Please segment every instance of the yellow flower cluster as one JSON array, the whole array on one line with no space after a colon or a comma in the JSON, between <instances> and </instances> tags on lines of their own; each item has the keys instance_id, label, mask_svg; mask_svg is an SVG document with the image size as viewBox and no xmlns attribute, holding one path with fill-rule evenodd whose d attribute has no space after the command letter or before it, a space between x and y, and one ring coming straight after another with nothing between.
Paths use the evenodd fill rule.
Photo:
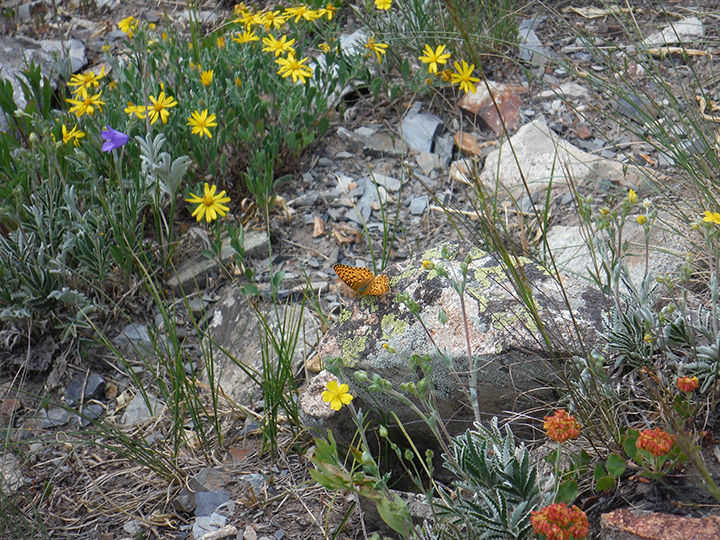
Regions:
<instances>
[{"instance_id":1,"label":"yellow flower cluster","mask_svg":"<svg viewBox=\"0 0 720 540\"><path fill-rule=\"evenodd\" d=\"M442 70L441 74L443 81L459 85L460 89L468 93L476 93L476 88L475 84L481 79L471 76L476 66L473 64L468 65L466 61L462 59L462 65L454 61L455 72L449 69ZM438 45L434 50L430 45L426 44L424 54L418 58L421 62L428 65L428 70L430 74L437 74L439 66L447 63L452 54L445 52L446 45ZM429 85L432 79L428 79Z\"/></svg>"},{"instance_id":2,"label":"yellow flower cluster","mask_svg":"<svg viewBox=\"0 0 720 540\"><path fill-rule=\"evenodd\" d=\"M98 75L93 71L89 71L83 74L72 76L68 86L72 87L72 97L65 100L72 105L70 112L75 114L79 118L85 115L93 116L96 108L100 113L105 102L101 100L102 90L94 94L90 94L87 90L93 90L99 86L99 82L105 75L105 68L103 67Z\"/></svg>"},{"instance_id":3,"label":"yellow flower cluster","mask_svg":"<svg viewBox=\"0 0 720 540\"><path fill-rule=\"evenodd\" d=\"M237 18L234 22L244 25L248 31L254 26L262 26L267 30L273 29L278 30L282 29L291 18L296 23L302 20L310 22L325 17L329 20L332 20L338 8L331 3L327 3L326 7L316 10L310 8L304 4L298 4L297 6L285 8L282 12L271 8L261 12L257 12L253 11L243 4L236 5L234 9Z\"/></svg>"},{"instance_id":4,"label":"yellow flower cluster","mask_svg":"<svg viewBox=\"0 0 720 540\"><path fill-rule=\"evenodd\" d=\"M240 44L245 44L261 40L252 27L263 27L265 31L282 30L290 20L295 23L302 21L310 22L325 17L331 21L337 9L332 3L328 3L326 7L316 10L310 9L306 4L299 4L293 7L286 8L282 12L271 8L261 12L255 12L243 4L237 5L234 9L237 16L235 23L244 25L245 29L243 33L233 35L232 40ZM277 73L284 78L291 77L295 84L299 81L304 84L313 73L313 69L306 65L308 57L298 58L294 47L295 39L288 39L288 35L282 35L276 38L274 34L269 34L261 39L263 46L262 51L270 53L277 57L276 62L280 67ZM322 50L330 50L328 46Z\"/></svg>"}]
</instances>

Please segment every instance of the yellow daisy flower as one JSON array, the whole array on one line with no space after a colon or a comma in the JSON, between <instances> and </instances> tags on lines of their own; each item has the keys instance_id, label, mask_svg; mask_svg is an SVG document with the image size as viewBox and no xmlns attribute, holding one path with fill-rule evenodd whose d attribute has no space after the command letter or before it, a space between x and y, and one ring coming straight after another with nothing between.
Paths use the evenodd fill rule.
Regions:
<instances>
[{"instance_id":1,"label":"yellow daisy flower","mask_svg":"<svg viewBox=\"0 0 720 540\"><path fill-rule=\"evenodd\" d=\"M62 126L62 131L63 143L67 144L72 140L75 146L79 146L79 139L85 136L85 132L79 131L77 125L69 132L64 124Z\"/></svg>"},{"instance_id":2,"label":"yellow daisy flower","mask_svg":"<svg viewBox=\"0 0 720 540\"><path fill-rule=\"evenodd\" d=\"M152 94L149 98L152 103L148 108L147 114L149 115L152 125L160 118L165 125L170 114L169 113L168 108L176 106L178 103L172 96L166 97L163 90L156 99Z\"/></svg>"},{"instance_id":3,"label":"yellow daisy flower","mask_svg":"<svg viewBox=\"0 0 720 540\"><path fill-rule=\"evenodd\" d=\"M420 56L419 60L429 65L428 69L430 73L437 73L438 64L445 64L450 57L450 53L444 53L445 45L438 46L434 52L429 45L425 44L425 56Z\"/></svg>"},{"instance_id":4,"label":"yellow daisy flower","mask_svg":"<svg viewBox=\"0 0 720 540\"><path fill-rule=\"evenodd\" d=\"M231 200L226 194L224 190L216 195L216 186L214 185L211 187L205 182L203 196L201 197L192 193L190 198L185 201L198 206L192 214L199 222L205 216L208 223L213 221L219 217L224 217L230 209L224 204Z\"/></svg>"},{"instance_id":5,"label":"yellow daisy flower","mask_svg":"<svg viewBox=\"0 0 720 540\"><path fill-rule=\"evenodd\" d=\"M274 52L275 56L280 56L286 52L296 52L292 46L295 42L294 38L287 42L287 36L283 35L280 40L276 40L273 35L269 35L262 40L265 46L261 51L268 52Z\"/></svg>"},{"instance_id":6,"label":"yellow daisy flower","mask_svg":"<svg viewBox=\"0 0 720 540\"><path fill-rule=\"evenodd\" d=\"M206 109L201 113L198 111L194 111L188 119L188 125L192 127L192 133L198 135L202 138L204 134L209 138L213 138L208 128L218 126L215 121L216 117L215 113L208 116L208 110Z\"/></svg>"},{"instance_id":7,"label":"yellow daisy flower","mask_svg":"<svg viewBox=\"0 0 720 540\"><path fill-rule=\"evenodd\" d=\"M88 90L94 87L99 87L99 80L105 76L105 67L103 67L97 76L93 71L89 71L81 75L73 75L67 86L76 87L72 92L75 94L81 92L83 89Z\"/></svg>"},{"instance_id":8,"label":"yellow daisy flower","mask_svg":"<svg viewBox=\"0 0 720 540\"><path fill-rule=\"evenodd\" d=\"M480 78L472 77L472 73L475 67L474 64L468 65L464 59L461 66L458 62L454 62L454 66L457 72L451 74L452 82L454 84L459 84L460 88L467 93L475 93L476 91L475 82L479 82Z\"/></svg>"},{"instance_id":9,"label":"yellow daisy flower","mask_svg":"<svg viewBox=\"0 0 720 540\"><path fill-rule=\"evenodd\" d=\"M702 221L718 224L720 224L720 213L715 212L705 211L705 215Z\"/></svg>"},{"instance_id":10,"label":"yellow daisy flower","mask_svg":"<svg viewBox=\"0 0 720 540\"><path fill-rule=\"evenodd\" d=\"M232 40L240 44L255 41L259 41L260 38L253 32L249 31L245 31L242 35L237 36L233 36Z\"/></svg>"},{"instance_id":11,"label":"yellow daisy flower","mask_svg":"<svg viewBox=\"0 0 720 540\"><path fill-rule=\"evenodd\" d=\"M207 71L203 71L201 74L200 79L202 84L206 87L208 87L212 82L213 74L214 74L213 70L209 70Z\"/></svg>"},{"instance_id":12,"label":"yellow daisy flower","mask_svg":"<svg viewBox=\"0 0 720 540\"><path fill-rule=\"evenodd\" d=\"M275 61L281 66L278 72L284 78L292 75L293 82L297 82L298 78L304 85L306 78L312 76L313 70L303 64L309 59L307 57L301 60L297 60L293 52L290 52L287 58L280 58Z\"/></svg>"},{"instance_id":13,"label":"yellow daisy flower","mask_svg":"<svg viewBox=\"0 0 720 540\"><path fill-rule=\"evenodd\" d=\"M381 62L382 58L382 55L386 54L386 50L389 46L387 44L375 42L375 38L370 38L365 46L365 48L370 50L377 55L378 62Z\"/></svg>"},{"instance_id":14,"label":"yellow daisy flower","mask_svg":"<svg viewBox=\"0 0 720 540\"><path fill-rule=\"evenodd\" d=\"M131 16L120 21L118 24L119 29L128 35L129 39L133 37L134 33L138 26L138 20Z\"/></svg>"},{"instance_id":15,"label":"yellow daisy flower","mask_svg":"<svg viewBox=\"0 0 720 540\"><path fill-rule=\"evenodd\" d=\"M78 95L79 99L66 99L67 102L73 105L69 112L74 113L79 118L86 114L93 117L96 107L99 112L103 112L101 106L106 104L101 99L102 90L94 95L86 94L88 93L84 90Z\"/></svg>"}]
</instances>

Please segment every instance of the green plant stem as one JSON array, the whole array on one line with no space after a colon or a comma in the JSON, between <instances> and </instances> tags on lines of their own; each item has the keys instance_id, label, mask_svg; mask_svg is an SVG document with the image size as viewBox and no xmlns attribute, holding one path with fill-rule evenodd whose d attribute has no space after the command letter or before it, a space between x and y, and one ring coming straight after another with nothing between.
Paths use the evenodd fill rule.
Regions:
<instances>
[{"instance_id":1,"label":"green plant stem","mask_svg":"<svg viewBox=\"0 0 720 540\"><path fill-rule=\"evenodd\" d=\"M471 381L470 398L475 418L477 422L481 421L478 399L479 391L478 385L477 370L473 357L469 334L469 329L468 320L465 303L464 294L460 293L460 297L461 309L463 317L464 328L470 373Z\"/></svg>"},{"instance_id":2,"label":"green plant stem","mask_svg":"<svg viewBox=\"0 0 720 540\"><path fill-rule=\"evenodd\" d=\"M561 469L562 447L562 443L558 441L558 446L556 454L555 469L555 486L553 500L554 501L556 500L559 492L559 488L561 483Z\"/></svg>"}]
</instances>

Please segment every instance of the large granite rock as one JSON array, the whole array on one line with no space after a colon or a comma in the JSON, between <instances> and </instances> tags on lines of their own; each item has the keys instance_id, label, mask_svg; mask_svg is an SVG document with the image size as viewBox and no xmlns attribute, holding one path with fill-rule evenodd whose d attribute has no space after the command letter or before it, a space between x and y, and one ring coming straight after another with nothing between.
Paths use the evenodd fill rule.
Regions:
<instances>
[{"instance_id":1,"label":"large granite rock","mask_svg":"<svg viewBox=\"0 0 720 540\"><path fill-rule=\"evenodd\" d=\"M524 305L497 258L474 247L450 244L451 260L442 259L441 248L431 249L417 257L388 269L392 290L382 298L365 297L352 301L335 326L322 338L317 353L326 362L337 362L344 381L350 385L355 407L367 412L372 409L396 413L404 425L422 424L412 409L381 393L369 393L352 375L359 369L386 378L397 391L402 383L418 381L418 369L407 361L413 354L429 356L431 374L438 411L452 433L462 432L474 418L473 408L468 404L470 371L466 335L467 330L478 382L477 403L482 418L503 417L554 398L549 384L556 378L562 359L555 356L552 349L565 352L581 349L578 335L588 344L595 343L601 323L602 295L586 283L567 275L563 282L565 296L555 280L538 265L526 259L519 259L520 271L530 291L544 332L540 331L538 322ZM323 432L332 421L347 424L334 417L349 414L344 407L338 414L323 409L316 395L323 387L311 384L300 402L305 425ZM463 314L460 298L448 279L437 273L440 266L461 281L460 263L470 255L464 298L466 319ZM417 316L395 299L396 293L406 293L417 305ZM446 325L440 322L438 316L442 309L447 315ZM425 269L423 260L434 263L435 269ZM334 433L337 438L352 437L352 433ZM575 316L571 320L566 298Z\"/></svg>"}]
</instances>

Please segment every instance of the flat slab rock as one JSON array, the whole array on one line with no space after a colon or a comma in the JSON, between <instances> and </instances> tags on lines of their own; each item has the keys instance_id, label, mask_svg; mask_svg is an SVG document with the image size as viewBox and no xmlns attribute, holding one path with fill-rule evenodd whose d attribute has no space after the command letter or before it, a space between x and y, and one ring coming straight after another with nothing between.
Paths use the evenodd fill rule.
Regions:
<instances>
[{"instance_id":1,"label":"flat slab rock","mask_svg":"<svg viewBox=\"0 0 720 540\"><path fill-rule=\"evenodd\" d=\"M696 518L678 516L661 513L653 513L635 512L624 509L620 509L601 516L601 537L605 540L720 540L720 517Z\"/></svg>"}]
</instances>

